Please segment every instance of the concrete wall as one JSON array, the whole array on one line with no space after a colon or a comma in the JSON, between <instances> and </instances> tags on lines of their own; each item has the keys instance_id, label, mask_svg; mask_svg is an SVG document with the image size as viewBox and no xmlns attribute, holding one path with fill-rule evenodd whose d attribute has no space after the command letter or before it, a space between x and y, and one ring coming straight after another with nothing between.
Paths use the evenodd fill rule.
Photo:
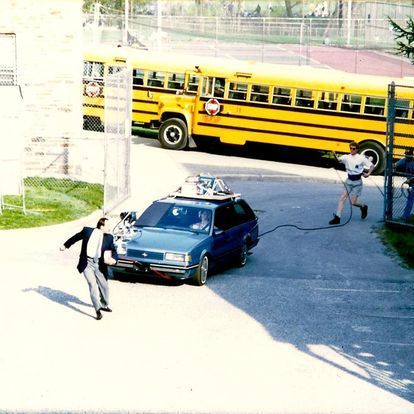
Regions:
<instances>
[{"instance_id":1,"label":"concrete wall","mask_svg":"<svg viewBox=\"0 0 414 414\"><path fill-rule=\"evenodd\" d=\"M68 173L67 157L60 155L63 150L67 151L68 145L71 141L80 139L82 123L81 87L82 65L82 0L0 0L0 33L16 33L18 83L23 95L23 110L21 121L26 147L26 175L40 171L47 174L46 167L51 173ZM0 86L0 100L2 95Z\"/></svg>"}]
</instances>

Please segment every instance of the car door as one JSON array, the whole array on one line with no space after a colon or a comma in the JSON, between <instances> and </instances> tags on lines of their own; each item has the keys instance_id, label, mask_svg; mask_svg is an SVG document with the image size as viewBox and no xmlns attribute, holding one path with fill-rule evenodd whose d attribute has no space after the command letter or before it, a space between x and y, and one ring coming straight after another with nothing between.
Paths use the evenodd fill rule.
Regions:
<instances>
[{"instance_id":1,"label":"car door","mask_svg":"<svg viewBox=\"0 0 414 414\"><path fill-rule=\"evenodd\" d=\"M233 204L225 204L227 205L220 206L216 209L214 217L213 244L212 254L215 261L223 261L230 255L236 252L240 246L241 242L242 233L239 225L238 225L236 213Z\"/></svg>"}]
</instances>

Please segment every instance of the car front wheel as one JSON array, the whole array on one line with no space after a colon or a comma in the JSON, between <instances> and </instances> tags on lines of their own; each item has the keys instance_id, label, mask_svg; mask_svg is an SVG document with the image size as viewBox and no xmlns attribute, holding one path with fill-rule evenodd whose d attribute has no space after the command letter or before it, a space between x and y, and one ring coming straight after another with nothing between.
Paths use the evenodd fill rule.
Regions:
<instances>
[{"instance_id":1,"label":"car front wheel","mask_svg":"<svg viewBox=\"0 0 414 414\"><path fill-rule=\"evenodd\" d=\"M209 259L207 255L203 255L193 277L193 281L195 285L201 286L205 284L206 283L209 267Z\"/></svg>"}]
</instances>

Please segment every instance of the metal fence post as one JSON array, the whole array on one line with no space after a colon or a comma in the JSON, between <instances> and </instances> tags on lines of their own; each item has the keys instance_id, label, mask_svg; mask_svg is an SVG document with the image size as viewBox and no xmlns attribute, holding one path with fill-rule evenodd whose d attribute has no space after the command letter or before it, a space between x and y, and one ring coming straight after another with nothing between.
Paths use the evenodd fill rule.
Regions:
<instances>
[{"instance_id":1,"label":"metal fence post","mask_svg":"<svg viewBox=\"0 0 414 414\"><path fill-rule=\"evenodd\" d=\"M106 214L116 207L130 195L130 145L131 121L131 100L132 74L130 69L123 68L116 73L105 77L105 115L104 138L104 214Z\"/></svg>"},{"instance_id":2,"label":"metal fence post","mask_svg":"<svg viewBox=\"0 0 414 414\"><path fill-rule=\"evenodd\" d=\"M385 196L384 203L384 221L392 220L393 214L393 172L392 174L393 166L394 140L395 105L395 82L392 82L388 87L388 107L387 120L386 143L386 164L384 186L385 186L384 191Z\"/></svg>"}]
</instances>

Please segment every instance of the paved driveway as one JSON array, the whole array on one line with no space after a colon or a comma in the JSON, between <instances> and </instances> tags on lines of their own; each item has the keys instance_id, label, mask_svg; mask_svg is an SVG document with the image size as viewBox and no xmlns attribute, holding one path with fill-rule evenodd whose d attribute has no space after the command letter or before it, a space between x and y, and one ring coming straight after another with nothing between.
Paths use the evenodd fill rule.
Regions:
<instances>
[{"instance_id":1,"label":"paved driveway","mask_svg":"<svg viewBox=\"0 0 414 414\"><path fill-rule=\"evenodd\" d=\"M0 245L3 261L0 292L2 337L0 343L0 411L118 412L243 413L414 413L413 318L413 291L412 272L402 266L396 257L385 250L376 233L382 214L380 192L368 180L364 196L370 205L368 220L362 222L356 215L346 227L317 231L299 231L293 228L284 228L264 236L245 268L227 269L209 278L206 286L172 285L142 279L132 282L110 281L113 313L96 322L85 282L75 269L77 249L58 252L60 243L85 223L95 224L97 214L79 222L38 229L0 232ZM136 139L133 146L133 198L120 208L143 208L148 202L176 187L180 179L193 172L228 168L230 186L244 194L257 211L263 232L279 224L290 223L305 227L324 226L332 214L341 186L336 172L327 169L190 151L176 152L161 150L155 141ZM259 182L247 180L246 171L250 171Z\"/></svg>"}]
</instances>

